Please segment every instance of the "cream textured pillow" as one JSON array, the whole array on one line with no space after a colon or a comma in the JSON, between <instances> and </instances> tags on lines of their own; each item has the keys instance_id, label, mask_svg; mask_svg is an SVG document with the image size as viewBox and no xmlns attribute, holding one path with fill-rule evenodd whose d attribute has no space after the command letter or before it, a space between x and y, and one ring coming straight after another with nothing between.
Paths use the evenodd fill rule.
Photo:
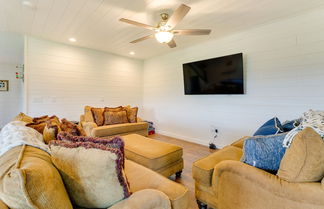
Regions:
<instances>
[{"instance_id":1,"label":"cream textured pillow","mask_svg":"<svg viewBox=\"0 0 324 209\"><path fill-rule=\"evenodd\" d=\"M10 208L25 209L51 209L55 208L66 209L72 209L72 205L70 201L59 173L52 163L50 155L44 151L27 145L19 146L13 148L0 157L0 197Z\"/></svg>"},{"instance_id":2,"label":"cream textured pillow","mask_svg":"<svg viewBox=\"0 0 324 209\"><path fill-rule=\"evenodd\" d=\"M111 148L100 143L86 142L71 142L66 140L62 141L57 140L50 142L50 147L53 162L60 172L71 199L78 206L89 208L106 208L127 197L131 194L130 193L124 172L123 167L124 160L122 150L115 148Z\"/></svg>"},{"instance_id":3,"label":"cream textured pillow","mask_svg":"<svg viewBox=\"0 0 324 209\"><path fill-rule=\"evenodd\" d=\"M293 140L291 146L287 149L285 154L280 164L279 170L277 174L280 178L290 182L310 182L319 181L323 178L324 174L324 142L320 135L315 132L311 127L307 127L296 135Z\"/></svg>"}]
</instances>

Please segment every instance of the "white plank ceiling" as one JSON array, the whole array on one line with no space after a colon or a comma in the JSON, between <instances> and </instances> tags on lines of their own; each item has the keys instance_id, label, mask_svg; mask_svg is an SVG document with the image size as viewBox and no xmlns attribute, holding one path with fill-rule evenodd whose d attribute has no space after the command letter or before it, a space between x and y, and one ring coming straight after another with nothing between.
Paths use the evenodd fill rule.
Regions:
<instances>
[{"instance_id":1,"label":"white plank ceiling","mask_svg":"<svg viewBox=\"0 0 324 209\"><path fill-rule=\"evenodd\" d=\"M16 32L62 43L71 44L68 40L72 36L78 40L73 45L110 52L128 57L131 50L135 52L134 58L145 59L180 48L187 47L210 39L219 38L223 36L263 24L267 22L294 15L324 6L324 0L29 0L33 7L23 6L23 0L0 0L0 31ZM179 47L171 49L164 45L160 44L153 39L134 44L128 42L151 33L148 30L125 24L117 20L123 17L154 25L158 22L160 13L165 10L170 13L182 3L184 3L191 7L191 11L176 28L180 29L201 28L209 28L213 30L211 36L177 36L175 39Z\"/></svg>"}]
</instances>

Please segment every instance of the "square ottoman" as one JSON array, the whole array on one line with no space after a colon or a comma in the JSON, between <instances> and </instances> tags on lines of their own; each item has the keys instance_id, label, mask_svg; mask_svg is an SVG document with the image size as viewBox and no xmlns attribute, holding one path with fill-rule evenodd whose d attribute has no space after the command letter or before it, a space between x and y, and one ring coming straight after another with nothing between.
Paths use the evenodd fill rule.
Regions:
<instances>
[{"instance_id":1,"label":"square ottoman","mask_svg":"<svg viewBox=\"0 0 324 209\"><path fill-rule=\"evenodd\" d=\"M176 174L177 177L180 177L183 167L184 167L182 155L183 155L183 151L182 147L152 139L136 134L129 134L122 137L125 143L125 156L126 158L144 166L162 175L167 177Z\"/></svg>"}]
</instances>

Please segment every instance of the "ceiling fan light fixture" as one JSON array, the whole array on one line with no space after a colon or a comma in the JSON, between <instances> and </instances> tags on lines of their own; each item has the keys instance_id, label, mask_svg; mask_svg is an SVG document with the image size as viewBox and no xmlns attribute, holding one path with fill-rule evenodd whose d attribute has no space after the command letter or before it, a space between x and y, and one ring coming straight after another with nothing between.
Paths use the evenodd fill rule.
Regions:
<instances>
[{"instance_id":1,"label":"ceiling fan light fixture","mask_svg":"<svg viewBox=\"0 0 324 209\"><path fill-rule=\"evenodd\" d=\"M174 34L170 32L166 31L160 31L156 33L155 36L156 40L160 43L169 43L173 38Z\"/></svg>"}]
</instances>

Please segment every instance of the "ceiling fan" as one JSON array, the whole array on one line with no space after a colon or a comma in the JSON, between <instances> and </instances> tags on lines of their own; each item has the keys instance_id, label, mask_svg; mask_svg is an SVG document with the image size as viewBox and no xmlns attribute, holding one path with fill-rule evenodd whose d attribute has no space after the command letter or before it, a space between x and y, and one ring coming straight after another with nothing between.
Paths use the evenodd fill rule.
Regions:
<instances>
[{"instance_id":1,"label":"ceiling fan","mask_svg":"<svg viewBox=\"0 0 324 209\"><path fill-rule=\"evenodd\" d=\"M161 20L156 27L145 24L135 21L124 18L121 18L119 21L154 31L155 33L135 40L129 43L136 43L155 37L158 42L163 43L167 43L170 48L177 47L174 39L174 35L209 35L212 30L206 29L189 29L175 30L176 25L184 18L191 8L184 4L183 4L178 7L170 17L167 13L163 13L159 16L161 16Z\"/></svg>"}]
</instances>

